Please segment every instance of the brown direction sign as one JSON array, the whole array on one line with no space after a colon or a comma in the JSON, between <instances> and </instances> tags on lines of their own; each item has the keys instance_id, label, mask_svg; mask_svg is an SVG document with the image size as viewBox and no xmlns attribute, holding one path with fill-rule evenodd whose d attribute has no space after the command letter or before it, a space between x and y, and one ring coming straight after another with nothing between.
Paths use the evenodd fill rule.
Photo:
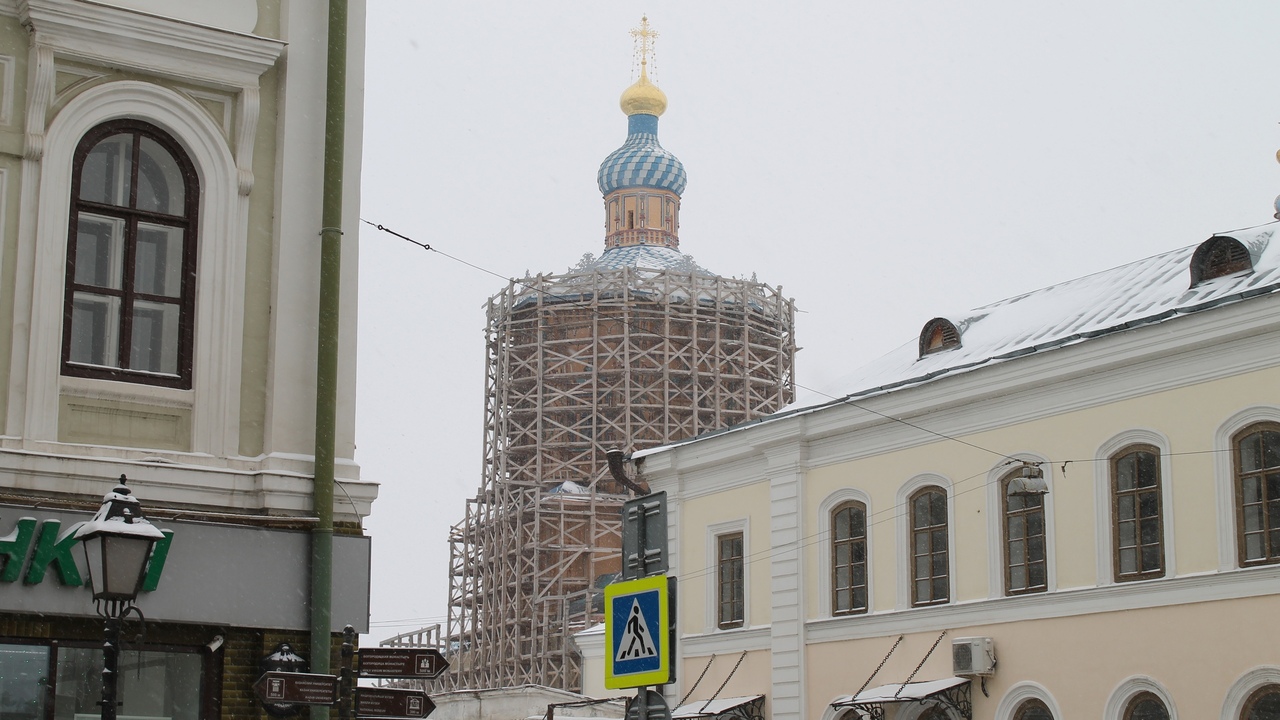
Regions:
<instances>
[{"instance_id":1,"label":"brown direction sign","mask_svg":"<svg viewBox=\"0 0 1280 720\"><path fill-rule=\"evenodd\" d=\"M426 693L421 691L374 688L356 688L354 692L355 700L355 713L358 718L370 717L375 718L389 717L404 718L426 718L436 707Z\"/></svg>"},{"instance_id":2,"label":"brown direction sign","mask_svg":"<svg viewBox=\"0 0 1280 720\"><path fill-rule=\"evenodd\" d=\"M261 676L255 683L253 687L259 698L265 703L278 703L320 705L334 705L338 699L339 678L333 675L270 671Z\"/></svg>"},{"instance_id":3,"label":"brown direction sign","mask_svg":"<svg viewBox=\"0 0 1280 720\"><path fill-rule=\"evenodd\" d=\"M387 647L363 648L358 651L360 676L374 678L398 678L405 677L430 679L438 677L448 668L449 664L442 654L436 649Z\"/></svg>"}]
</instances>

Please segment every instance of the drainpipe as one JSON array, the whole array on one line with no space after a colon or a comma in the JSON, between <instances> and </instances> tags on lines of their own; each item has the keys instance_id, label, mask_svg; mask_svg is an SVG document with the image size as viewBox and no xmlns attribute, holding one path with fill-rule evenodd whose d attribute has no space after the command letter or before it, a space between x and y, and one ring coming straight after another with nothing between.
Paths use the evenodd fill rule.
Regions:
<instances>
[{"instance_id":1,"label":"drainpipe","mask_svg":"<svg viewBox=\"0 0 1280 720\"><path fill-rule=\"evenodd\" d=\"M319 521L311 533L311 587L310 610L311 672L327 675L330 671L333 517L336 410L338 370L341 251L347 43L347 0L329 0L328 35L328 65L323 183L317 362L316 425L313 505ZM328 720L329 708L315 705L311 710L312 720Z\"/></svg>"}]
</instances>

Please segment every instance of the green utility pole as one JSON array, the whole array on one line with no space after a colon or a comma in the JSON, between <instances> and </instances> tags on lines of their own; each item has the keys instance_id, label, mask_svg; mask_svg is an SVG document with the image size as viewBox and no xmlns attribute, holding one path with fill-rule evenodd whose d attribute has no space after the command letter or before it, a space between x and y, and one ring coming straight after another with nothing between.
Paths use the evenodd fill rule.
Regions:
<instances>
[{"instance_id":1,"label":"green utility pole","mask_svg":"<svg viewBox=\"0 0 1280 720\"><path fill-rule=\"evenodd\" d=\"M347 0L329 0L328 37L328 62L321 241L321 260L317 360L316 428L313 500L318 522L312 533L310 638L311 642L311 673L328 674L330 670L334 474L338 369L343 178L347 44ZM311 709L312 720L329 720L328 707L316 706Z\"/></svg>"}]
</instances>

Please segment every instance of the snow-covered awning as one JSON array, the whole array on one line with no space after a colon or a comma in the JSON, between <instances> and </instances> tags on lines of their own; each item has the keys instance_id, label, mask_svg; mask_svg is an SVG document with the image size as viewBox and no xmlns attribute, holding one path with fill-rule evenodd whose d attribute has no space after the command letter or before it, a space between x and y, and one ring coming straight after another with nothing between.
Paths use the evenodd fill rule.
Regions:
<instances>
[{"instance_id":1,"label":"snow-covered awning","mask_svg":"<svg viewBox=\"0 0 1280 720\"><path fill-rule=\"evenodd\" d=\"M763 711L764 695L755 695L718 699L693 701L680 706L670 713L672 720L695 720L711 718L734 718L740 720L763 720L764 716Z\"/></svg>"},{"instance_id":2,"label":"snow-covered awning","mask_svg":"<svg viewBox=\"0 0 1280 720\"><path fill-rule=\"evenodd\" d=\"M955 710L966 720L972 719L972 708L969 689L971 681L967 678L951 677L944 679L920 682L894 683L864 690L855 696L849 695L839 697L830 704L836 708L856 708L865 711L866 717L877 718L884 717L883 705L911 702L949 707Z\"/></svg>"}]
</instances>

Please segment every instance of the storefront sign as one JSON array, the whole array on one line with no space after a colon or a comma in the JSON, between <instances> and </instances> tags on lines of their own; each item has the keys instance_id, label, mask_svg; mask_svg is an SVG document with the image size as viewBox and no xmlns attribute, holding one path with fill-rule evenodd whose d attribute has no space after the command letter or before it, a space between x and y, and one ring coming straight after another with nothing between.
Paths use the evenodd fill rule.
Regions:
<instances>
[{"instance_id":1,"label":"storefront sign","mask_svg":"<svg viewBox=\"0 0 1280 720\"><path fill-rule=\"evenodd\" d=\"M309 631L311 626L306 603L293 600L310 596L310 532L253 525L166 519L154 521L166 536L154 549L143 594L138 603L148 620ZM74 539L74 527L91 516L85 512L0 504L0 537L0 612L95 617L94 605L84 587L88 580L83 553ZM368 632L370 567L370 538L338 534L333 537L332 623L335 633L350 622L358 632Z\"/></svg>"},{"instance_id":2,"label":"storefront sign","mask_svg":"<svg viewBox=\"0 0 1280 720\"><path fill-rule=\"evenodd\" d=\"M51 568L62 586L79 587L85 583L77 563L80 553L75 533L80 523L72 523L62 532L62 521L55 519L38 520L32 517L21 517L9 534L0 538L0 582L13 583L21 577L25 585L37 585L43 581ZM173 530L163 530L164 538L156 544L152 554L143 588L144 592L154 591L158 586L174 536Z\"/></svg>"}]
</instances>

